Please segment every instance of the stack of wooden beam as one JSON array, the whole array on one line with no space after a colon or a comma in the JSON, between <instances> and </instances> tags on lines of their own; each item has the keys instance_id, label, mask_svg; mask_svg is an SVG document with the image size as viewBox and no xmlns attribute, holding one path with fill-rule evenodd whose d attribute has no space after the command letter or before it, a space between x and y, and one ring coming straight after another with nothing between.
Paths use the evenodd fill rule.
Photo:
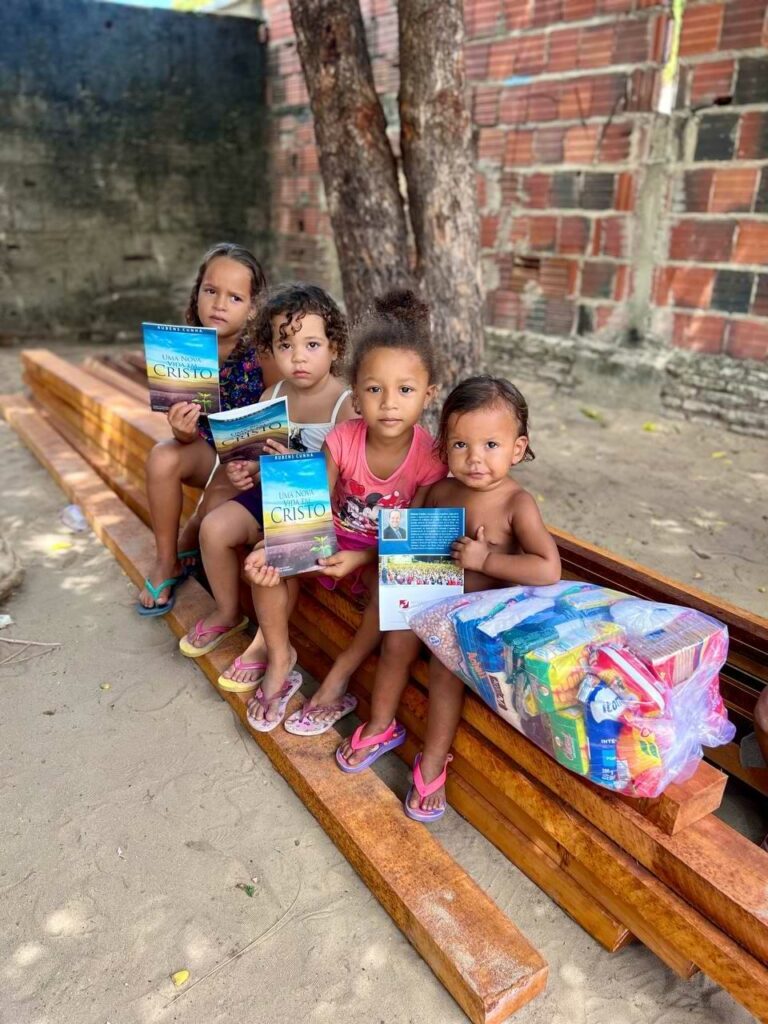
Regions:
<instances>
[{"instance_id":1,"label":"stack of wooden beam","mask_svg":"<svg viewBox=\"0 0 768 1024\"><path fill-rule=\"evenodd\" d=\"M726 777L706 763L685 784L673 785L657 800L641 801L620 798L567 771L469 695L456 741L447 795L454 806L608 950L617 950L636 937L685 979L701 968L760 1019L768 1021L768 856L713 815L722 798ZM147 411L145 389L113 367L92 361L78 369L44 350L24 353L25 377L40 413L140 517L148 522L143 460L153 444L169 435L165 418ZM740 712L748 722L749 698L768 677L768 622L726 606L559 533L557 539L568 574L649 597L696 606L728 623L733 648L723 677L742 702ZM330 593L308 581L292 622L292 634L305 668L320 677L355 630L361 610L342 592ZM426 662L418 662L398 713L410 734L403 756L411 759L425 728L428 682ZM366 715L375 665L371 659L355 677L352 686ZM748 781L768 791L768 779L753 771ZM186 508L190 512L196 495L189 493Z\"/></svg>"}]
</instances>

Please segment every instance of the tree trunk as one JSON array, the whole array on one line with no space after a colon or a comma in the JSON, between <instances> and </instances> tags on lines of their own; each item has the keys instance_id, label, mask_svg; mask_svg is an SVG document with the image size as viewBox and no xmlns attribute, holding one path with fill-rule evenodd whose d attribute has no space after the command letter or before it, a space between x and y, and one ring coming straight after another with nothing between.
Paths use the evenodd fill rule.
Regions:
<instances>
[{"instance_id":1,"label":"tree trunk","mask_svg":"<svg viewBox=\"0 0 768 1024\"><path fill-rule=\"evenodd\" d=\"M386 134L385 116L375 88L358 0L290 0L291 14L312 111L320 165L337 250L347 311L353 319L369 306L373 297L391 288L413 284L407 260L407 237L403 198L399 192L396 162Z\"/></svg>"},{"instance_id":2,"label":"tree trunk","mask_svg":"<svg viewBox=\"0 0 768 1024\"><path fill-rule=\"evenodd\" d=\"M464 377L482 370L483 330L479 250L479 231L472 121L467 102L464 51L463 0L399 0L401 150L408 187L409 212L416 248L418 278L431 305L436 343L444 358L444 385L450 388Z\"/></svg>"}]
</instances>

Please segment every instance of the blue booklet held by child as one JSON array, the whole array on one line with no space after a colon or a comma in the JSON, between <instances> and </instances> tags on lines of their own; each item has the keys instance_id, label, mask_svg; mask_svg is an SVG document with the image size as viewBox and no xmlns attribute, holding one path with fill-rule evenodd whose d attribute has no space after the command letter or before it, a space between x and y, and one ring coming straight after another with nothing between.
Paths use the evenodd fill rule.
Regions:
<instances>
[{"instance_id":1,"label":"blue booklet held by child","mask_svg":"<svg viewBox=\"0 0 768 1024\"><path fill-rule=\"evenodd\" d=\"M211 328L167 325L154 323L142 323L142 329L152 411L166 411L177 402L194 402L200 405L204 415L220 410L218 342L216 329Z\"/></svg>"},{"instance_id":2,"label":"blue booklet held by child","mask_svg":"<svg viewBox=\"0 0 768 1024\"><path fill-rule=\"evenodd\" d=\"M222 463L234 460L256 461L263 454L266 439L272 439L289 448L289 435L290 429L286 397L279 397L274 399L210 415L208 420L217 452Z\"/></svg>"},{"instance_id":3,"label":"blue booklet held by child","mask_svg":"<svg viewBox=\"0 0 768 1024\"><path fill-rule=\"evenodd\" d=\"M463 570L452 561L451 545L465 533L465 513L463 508L418 508L414 509L381 509L379 517L379 616L381 631L409 629L403 613L424 602L463 593L464 585Z\"/></svg>"},{"instance_id":4,"label":"blue booklet held by child","mask_svg":"<svg viewBox=\"0 0 768 1024\"><path fill-rule=\"evenodd\" d=\"M281 576L290 576L319 569L316 560L334 554L338 549L333 521L325 458L321 452L263 456L260 460L263 513L264 540L267 564L277 568Z\"/></svg>"}]
</instances>

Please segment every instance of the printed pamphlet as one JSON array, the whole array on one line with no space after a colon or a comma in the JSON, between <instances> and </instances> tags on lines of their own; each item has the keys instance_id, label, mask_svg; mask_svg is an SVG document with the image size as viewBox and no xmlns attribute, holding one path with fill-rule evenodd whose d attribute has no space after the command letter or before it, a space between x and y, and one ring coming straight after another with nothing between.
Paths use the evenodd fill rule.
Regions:
<instances>
[{"instance_id":1,"label":"printed pamphlet","mask_svg":"<svg viewBox=\"0 0 768 1024\"><path fill-rule=\"evenodd\" d=\"M321 452L266 456L260 458L263 509L264 539L267 563L277 568L281 576L290 576L319 569L316 560L334 554L338 549L332 514L325 458Z\"/></svg>"},{"instance_id":2,"label":"printed pamphlet","mask_svg":"<svg viewBox=\"0 0 768 1024\"><path fill-rule=\"evenodd\" d=\"M220 410L219 386L219 367L217 333L214 328L143 323L142 328L152 411L167 412L171 405L180 402L194 402L200 405L204 416Z\"/></svg>"},{"instance_id":3,"label":"printed pamphlet","mask_svg":"<svg viewBox=\"0 0 768 1024\"><path fill-rule=\"evenodd\" d=\"M279 397L271 400L209 415L209 423L220 461L224 463L237 459L255 461L263 454L266 439L272 439L289 448L289 433L290 429L286 397Z\"/></svg>"},{"instance_id":4,"label":"printed pamphlet","mask_svg":"<svg viewBox=\"0 0 768 1024\"><path fill-rule=\"evenodd\" d=\"M420 508L416 509L381 509L379 516L379 605L380 627L382 631L408 629L403 613L422 603L463 592L464 584L463 570L454 563L451 556L451 545L465 533L465 513L463 508Z\"/></svg>"}]
</instances>

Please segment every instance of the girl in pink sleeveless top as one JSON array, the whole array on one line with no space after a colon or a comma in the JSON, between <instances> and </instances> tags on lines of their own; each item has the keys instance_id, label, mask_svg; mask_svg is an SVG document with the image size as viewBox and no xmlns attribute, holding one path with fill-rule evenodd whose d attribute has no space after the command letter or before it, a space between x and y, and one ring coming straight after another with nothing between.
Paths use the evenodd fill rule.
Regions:
<instances>
[{"instance_id":1,"label":"girl in pink sleeveless top","mask_svg":"<svg viewBox=\"0 0 768 1024\"><path fill-rule=\"evenodd\" d=\"M428 308L410 292L394 292L377 301L374 309L353 334L353 355L349 376L355 407L362 418L338 425L328 436L324 446L339 552L319 561L321 577L330 587L350 576L370 594L360 627L349 647L341 654L308 705L285 722L287 730L304 736L322 733L355 708L357 700L346 692L350 675L379 644L378 599L376 580L378 517L380 509L422 506L429 486L447 475L447 468L434 451L434 440L417 422L437 390L436 363L428 327ZM280 578L276 569L267 565L262 547L246 558L245 572L253 587L254 602L265 644L266 671L249 706L249 721L256 730L269 731L282 720L288 700L298 686L291 677L297 656L289 637L288 622L299 589L297 578ZM387 633L386 643L396 644L399 633Z\"/></svg>"}]
</instances>

